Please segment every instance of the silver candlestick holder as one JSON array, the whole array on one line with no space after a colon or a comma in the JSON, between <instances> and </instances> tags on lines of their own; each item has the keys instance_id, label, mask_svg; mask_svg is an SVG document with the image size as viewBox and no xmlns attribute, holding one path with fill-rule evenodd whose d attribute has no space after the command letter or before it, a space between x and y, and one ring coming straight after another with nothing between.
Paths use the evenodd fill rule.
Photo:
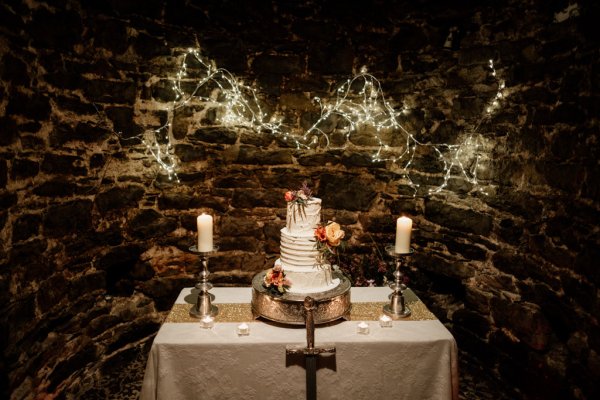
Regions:
<instances>
[{"instance_id":1,"label":"silver candlestick holder","mask_svg":"<svg viewBox=\"0 0 600 400\"><path fill-rule=\"evenodd\" d=\"M218 313L218 307L212 304L212 300L214 300L214 295L210 293L210 290L213 286L208 280L210 273L208 269L208 262L209 256L217 250L216 248L209 252L199 251L196 245L189 248L190 252L199 256L202 264L202 269L199 274L199 280L195 287L198 291L198 295L196 303L189 311L190 316L200 319L207 316L215 317Z\"/></svg>"},{"instance_id":2,"label":"silver candlestick holder","mask_svg":"<svg viewBox=\"0 0 600 400\"><path fill-rule=\"evenodd\" d=\"M404 292L407 288L403 281L404 279L404 275L401 269L402 265L406 258L411 256L415 251L411 248L408 253L396 253L394 244L386 247L386 251L390 256L394 258L396 268L393 274L395 279L389 286L393 291L390 297L390 303L385 305L383 308L383 313L389 316L393 319L399 319L408 317L411 315L411 311L405 302Z\"/></svg>"}]
</instances>

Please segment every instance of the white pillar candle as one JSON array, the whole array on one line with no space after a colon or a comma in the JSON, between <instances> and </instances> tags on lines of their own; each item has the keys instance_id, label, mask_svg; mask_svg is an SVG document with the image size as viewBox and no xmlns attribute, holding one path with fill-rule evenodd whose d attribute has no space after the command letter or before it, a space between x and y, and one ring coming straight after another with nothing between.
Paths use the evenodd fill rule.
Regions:
<instances>
[{"instance_id":1,"label":"white pillar candle","mask_svg":"<svg viewBox=\"0 0 600 400\"><path fill-rule=\"evenodd\" d=\"M198 239L198 243L197 250L200 252L209 252L213 250L213 220L212 216L203 213L203 214L197 217Z\"/></svg>"},{"instance_id":2,"label":"white pillar candle","mask_svg":"<svg viewBox=\"0 0 600 400\"><path fill-rule=\"evenodd\" d=\"M401 217L397 219L396 235L395 242L395 253L410 253L410 247L412 224L412 219L405 217Z\"/></svg>"}]
</instances>

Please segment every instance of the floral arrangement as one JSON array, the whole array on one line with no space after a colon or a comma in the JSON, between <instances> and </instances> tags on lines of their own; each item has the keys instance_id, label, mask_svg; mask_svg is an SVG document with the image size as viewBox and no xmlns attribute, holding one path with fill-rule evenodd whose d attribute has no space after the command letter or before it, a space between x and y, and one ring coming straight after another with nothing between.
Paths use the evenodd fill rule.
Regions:
<instances>
[{"instance_id":1,"label":"floral arrangement","mask_svg":"<svg viewBox=\"0 0 600 400\"><path fill-rule=\"evenodd\" d=\"M287 191L284 196L285 200L288 202L292 202L301 205L305 205L307 201L312 198L312 190L308 186L307 182L304 181L300 189L295 191Z\"/></svg>"},{"instance_id":2,"label":"floral arrangement","mask_svg":"<svg viewBox=\"0 0 600 400\"><path fill-rule=\"evenodd\" d=\"M340 245L345 235L345 231L343 231L338 223L330 221L325 225L319 224L314 232L316 243L316 247L320 254L320 262L323 263L332 257L338 255L337 249Z\"/></svg>"},{"instance_id":3,"label":"floral arrangement","mask_svg":"<svg viewBox=\"0 0 600 400\"><path fill-rule=\"evenodd\" d=\"M281 294L285 293L287 289L291 286L291 282L286 276L281 264L277 263L274 267L268 270L264 278L263 283L264 286L276 294Z\"/></svg>"}]
</instances>

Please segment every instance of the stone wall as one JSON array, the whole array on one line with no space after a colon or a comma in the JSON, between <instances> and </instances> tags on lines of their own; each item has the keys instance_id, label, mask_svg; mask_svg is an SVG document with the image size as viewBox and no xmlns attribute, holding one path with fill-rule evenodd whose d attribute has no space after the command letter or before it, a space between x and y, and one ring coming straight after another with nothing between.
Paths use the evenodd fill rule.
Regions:
<instances>
[{"instance_id":1,"label":"stone wall","mask_svg":"<svg viewBox=\"0 0 600 400\"><path fill-rule=\"evenodd\" d=\"M152 338L180 289L193 284L198 262L184 250L195 241L195 216L204 211L214 215L220 251L210 265L217 285L248 285L253 274L270 266L278 253L280 228L285 220L282 193L308 179L323 200L325 218L338 220L349 233L349 253L364 256L349 262L359 285L367 278L381 278L372 248L393 241L395 217L403 213L415 219L415 255L410 273L412 287L454 334L467 361L514 390L514 398L597 398L600 363L598 283L600 184L598 129L599 46L594 37L598 5L579 2L578 14L557 23L554 16L568 6L566 1L453 2L418 0L408 2L362 1L248 2L214 1L92 1L38 2L16 0L0 3L0 285L2 362L1 391L15 399L80 397L118 361ZM299 132L314 118L313 96L326 97L364 64L380 79L388 96L412 104L407 124L427 141L453 140L478 119L497 87L487 63L493 59L510 95L479 131L487 146L480 178L487 197L457 178L440 194L410 196L401 174L387 163L373 163L361 155L359 141L352 150L300 151L269 135L219 125L207 109L200 124L191 111L177 116L172 127L181 183L170 182L135 137L145 128L159 126L166 120L165 107L172 99L168 81L177 71L177 57L185 48L199 46L205 56L255 86L268 109L277 111ZM442 183L440 171L423 159L413 166L412 175L425 189ZM443 47L452 28L457 27L450 47Z\"/></svg>"}]
</instances>

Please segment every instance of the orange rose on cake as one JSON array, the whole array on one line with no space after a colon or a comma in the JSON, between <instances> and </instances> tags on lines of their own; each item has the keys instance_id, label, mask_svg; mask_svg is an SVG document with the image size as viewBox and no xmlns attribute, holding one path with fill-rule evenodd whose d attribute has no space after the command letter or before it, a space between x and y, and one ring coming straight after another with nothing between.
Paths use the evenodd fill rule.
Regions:
<instances>
[{"instance_id":1,"label":"orange rose on cake","mask_svg":"<svg viewBox=\"0 0 600 400\"><path fill-rule=\"evenodd\" d=\"M335 222L330 222L325 226L326 238L327 241L330 246L338 246L341 242L345 235L345 231L341 230L341 228L339 224Z\"/></svg>"}]
</instances>

